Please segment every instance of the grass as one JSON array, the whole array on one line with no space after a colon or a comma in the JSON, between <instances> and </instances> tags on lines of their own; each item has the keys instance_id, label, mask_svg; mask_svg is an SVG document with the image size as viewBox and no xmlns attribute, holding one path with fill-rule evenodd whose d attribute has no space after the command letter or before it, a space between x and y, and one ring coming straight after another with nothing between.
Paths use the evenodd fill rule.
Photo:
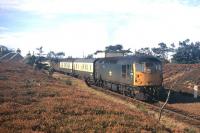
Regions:
<instances>
[{"instance_id":1,"label":"grass","mask_svg":"<svg viewBox=\"0 0 200 133\"><path fill-rule=\"evenodd\" d=\"M72 82L70 78L69 78L65 80L65 84L68 85L72 85Z\"/></svg>"},{"instance_id":2,"label":"grass","mask_svg":"<svg viewBox=\"0 0 200 133\"><path fill-rule=\"evenodd\" d=\"M0 81L0 132L34 132L32 131L41 132L90 132L169 132L175 130L166 128L165 125L158 124L153 116L147 115L145 107L139 106L138 105L139 111L131 106L100 93L96 92L85 85L83 81L68 77L62 77L62 75L54 75L55 79L51 78L44 74L39 72L35 72L31 69L27 68L26 66L20 65L17 69L24 69L22 76L20 72L12 74L14 71L7 71L7 75L10 75L9 84ZM25 82L27 78L34 80L34 84L26 86ZM4 71L0 67L0 72ZM10 69L9 67L5 67L5 69ZM70 82L70 84L66 83L65 81ZM180 131L184 131L184 129L180 129ZM15 66L12 70L17 67Z\"/></svg>"},{"instance_id":3,"label":"grass","mask_svg":"<svg viewBox=\"0 0 200 133\"><path fill-rule=\"evenodd\" d=\"M140 111L147 113L148 113L148 111L144 105L142 104L138 104L137 107Z\"/></svg>"},{"instance_id":4,"label":"grass","mask_svg":"<svg viewBox=\"0 0 200 133\"><path fill-rule=\"evenodd\" d=\"M185 130L184 131L188 133L197 133L197 132L194 128L190 127L192 128L185 128Z\"/></svg>"}]
</instances>

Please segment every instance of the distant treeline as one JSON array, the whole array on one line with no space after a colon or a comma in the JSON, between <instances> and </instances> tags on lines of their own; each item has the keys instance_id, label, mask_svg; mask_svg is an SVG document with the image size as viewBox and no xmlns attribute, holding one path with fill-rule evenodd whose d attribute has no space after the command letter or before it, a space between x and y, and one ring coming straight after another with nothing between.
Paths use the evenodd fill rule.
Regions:
<instances>
[{"instance_id":1,"label":"distant treeline","mask_svg":"<svg viewBox=\"0 0 200 133\"><path fill-rule=\"evenodd\" d=\"M192 42L188 39L184 40L186 41L179 41L179 45L176 48L174 44L170 44L170 46L169 47L166 43L162 42L158 44L158 47L149 48L149 47L142 48L133 52L130 49L124 50L122 44L112 45L105 47L105 50L97 50L94 54L100 53L103 52L107 53L111 52L120 52L124 54L122 55L126 55L129 53L136 55L141 55L145 56L148 55L157 57L165 63L167 63L171 61L172 63L189 64L200 63L200 42ZM62 58L66 55L65 54L64 52L60 52L56 53L54 51L50 51L45 58L43 52L42 47L43 49L42 45L40 48L36 48L37 52L37 53L35 56L34 54L31 56L30 51L27 55L27 57L31 57L32 61L31 59L32 65L35 61L36 63L39 59L39 63L43 57L44 60L45 59L57 60ZM2 45L0 45L0 56L1 56L6 53L11 52L13 52L6 47ZM93 54L89 54L86 58L93 58ZM21 49L17 49L16 52L21 53ZM72 58L70 55L68 58ZM170 59L169 57L170 55Z\"/></svg>"},{"instance_id":2,"label":"distant treeline","mask_svg":"<svg viewBox=\"0 0 200 133\"><path fill-rule=\"evenodd\" d=\"M169 55L172 56L171 61L172 63L189 64L200 63L200 42L190 42L189 38L184 41L179 41L179 46L176 48L174 44L172 44L169 46L168 46L164 43L163 42L158 44L159 47L153 48L146 47L135 51L135 54L138 55L150 55L155 56L159 58L163 61L165 62L169 62L169 58L168 57Z\"/></svg>"}]
</instances>

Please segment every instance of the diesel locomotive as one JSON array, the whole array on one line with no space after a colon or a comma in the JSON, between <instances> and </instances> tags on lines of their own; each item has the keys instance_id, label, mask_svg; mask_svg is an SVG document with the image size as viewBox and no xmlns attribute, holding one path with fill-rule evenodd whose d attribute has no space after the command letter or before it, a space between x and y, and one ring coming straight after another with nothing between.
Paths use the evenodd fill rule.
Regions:
<instances>
[{"instance_id":1,"label":"diesel locomotive","mask_svg":"<svg viewBox=\"0 0 200 133\"><path fill-rule=\"evenodd\" d=\"M163 78L162 71L162 64L160 60L152 56L124 56L122 57L112 57L92 59L83 59L85 58L77 59L64 59L59 61L56 65L51 63L55 70L61 72L65 73L72 76L84 79L88 85L94 85L98 86L115 91L119 93L142 100L146 100L154 98L159 98L164 91L162 85Z\"/></svg>"}]
</instances>

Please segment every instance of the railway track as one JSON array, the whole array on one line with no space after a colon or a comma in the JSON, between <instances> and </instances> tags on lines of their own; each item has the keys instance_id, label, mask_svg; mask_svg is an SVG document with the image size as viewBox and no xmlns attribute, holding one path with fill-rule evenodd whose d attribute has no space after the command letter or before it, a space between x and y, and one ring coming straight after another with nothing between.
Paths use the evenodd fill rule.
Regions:
<instances>
[{"instance_id":1,"label":"railway track","mask_svg":"<svg viewBox=\"0 0 200 133\"><path fill-rule=\"evenodd\" d=\"M181 121L188 124L200 129L200 117L199 115L195 115L188 112L183 111L169 106L167 106L162 110L162 114L169 117L174 118L177 120ZM91 86L92 88L96 90L101 91L109 95L111 95L127 101L128 102L132 103L137 106L142 105L144 105L147 109L152 110L158 113L160 113L161 107L164 103L163 102L149 103L142 101L140 101L136 99L120 94L112 91L108 89L103 89L103 88L92 85Z\"/></svg>"},{"instance_id":2,"label":"railway track","mask_svg":"<svg viewBox=\"0 0 200 133\"><path fill-rule=\"evenodd\" d=\"M160 101L157 101L153 103L150 103L138 100L122 94L112 91L108 88L104 88L96 86L90 84L86 84L88 85L92 88L98 91L100 91L111 96L113 96L119 98L119 99L127 101L128 103L132 103L137 107L141 106L139 105L144 105L146 109L151 110L157 113L160 113L161 109L161 108L164 103ZM162 110L162 116L166 116L170 118L174 118L174 119L182 122L192 126L196 128L200 129L200 116L198 115L192 114L176 108L175 107L167 106ZM162 120L162 117L161 118ZM159 123L159 120L158 121Z\"/></svg>"},{"instance_id":3,"label":"railway track","mask_svg":"<svg viewBox=\"0 0 200 133\"><path fill-rule=\"evenodd\" d=\"M200 116L198 115L192 114L188 112L186 112L182 110L172 107L168 106L166 106L164 110L164 114L165 112L167 116L171 116L176 118L178 120L182 121L191 125L195 125L193 126L200 128ZM152 104L155 106L159 108L162 106L163 102L156 104Z\"/></svg>"}]
</instances>

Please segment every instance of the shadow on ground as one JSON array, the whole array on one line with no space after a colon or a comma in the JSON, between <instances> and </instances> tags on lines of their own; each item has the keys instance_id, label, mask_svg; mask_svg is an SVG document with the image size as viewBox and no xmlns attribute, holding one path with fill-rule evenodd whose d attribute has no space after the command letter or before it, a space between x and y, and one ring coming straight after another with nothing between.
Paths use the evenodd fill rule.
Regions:
<instances>
[{"instance_id":1,"label":"shadow on ground","mask_svg":"<svg viewBox=\"0 0 200 133\"><path fill-rule=\"evenodd\" d=\"M170 99L169 97L169 102L170 104L179 103L193 103L200 102L200 96L197 97L199 98L194 98L194 95L192 94L187 93L183 92L179 92L172 90L171 89Z\"/></svg>"}]
</instances>

